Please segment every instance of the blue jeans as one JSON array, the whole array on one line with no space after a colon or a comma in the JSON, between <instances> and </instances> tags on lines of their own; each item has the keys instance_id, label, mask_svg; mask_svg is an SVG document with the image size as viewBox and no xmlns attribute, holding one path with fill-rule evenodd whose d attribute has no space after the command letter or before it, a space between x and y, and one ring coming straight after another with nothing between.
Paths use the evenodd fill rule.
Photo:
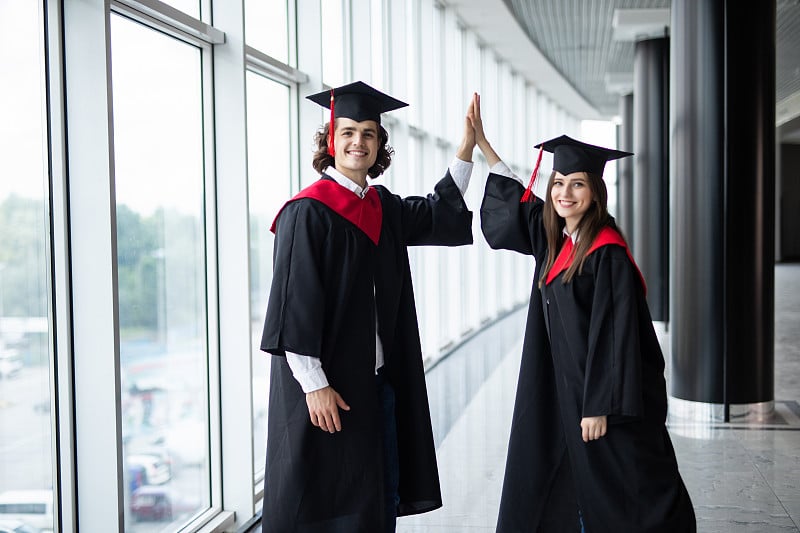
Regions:
<instances>
[{"instance_id":1,"label":"blue jeans","mask_svg":"<svg viewBox=\"0 0 800 533\"><path fill-rule=\"evenodd\" d=\"M398 487L399 483L399 465L397 435L395 415L395 396L394 391L383 375L383 369L379 369L376 379L378 398L382 407L383 417L384 469L385 491L386 533L394 533L396 528L396 512L399 501Z\"/></svg>"}]
</instances>

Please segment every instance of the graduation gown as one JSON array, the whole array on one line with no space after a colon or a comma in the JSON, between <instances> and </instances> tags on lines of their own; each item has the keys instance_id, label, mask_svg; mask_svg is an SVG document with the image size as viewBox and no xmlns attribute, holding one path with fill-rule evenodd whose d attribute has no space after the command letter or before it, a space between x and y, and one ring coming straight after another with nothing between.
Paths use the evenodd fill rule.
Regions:
<instances>
[{"instance_id":1,"label":"graduation gown","mask_svg":"<svg viewBox=\"0 0 800 533\"><path fill-rule=\"evenodd\" d=\"M497 533L561 532L578 531L577 506L566 454L566 448L553 375L553 366L542 308L541 293L537 285L546 254L546 239L541 222L541 202L518 202L524 190L515 180L490 174L481 208L481 227L488 244L495 249L506 249L536 257L535 270L531 288L515 403L512 418L504 479L497 522Z\"/></svg>"},{"instance_id":2,"label":"graduation gown","mask_svg":"<svg viewBox=\"0 0 800 533\"><path fill-rule=\"evenodd\" d=\"M529 312L497 530L504 533L577 531L576 509L580 507L587 533L695 531L695 517L689 496L679 475L675 455L665 425L667 407L663 357L650 318L638 270L623 247L612 243L597 249L587 257L582 273L564 285L561 272L539 291L540 266L546 261L547 245L542 222L542 201L519 203L524 189L517 181L502 176L489 175L481 211L482 230L492 248L504 248L535 256L537 264ZM580 418L607 415L608 433L597 441L582 442Z\"/></svg>"},{"instance_id":3,"label":"graduation gown","mask_svg":"<svg viewBox=\"0 0 800 533\"><path fill-rule=\"evenodd\" d=\"M377 244L358 226L317 199L301 198L285 204L276 221L274 272L260 349L272 354L262 532L269 533L373 533L384 529L382 416L375 385L376 317L385 360L384 373L395 392L399 463L399 516L430 511L442 505L408 256L407 245L460 245L472 243L471 216L449 172L427 197L398 197L382 186L375 186L380 202L380 231ZM319 357L329 382L352 409L340 412L343 430L331 435L311 425L304 394L294 378L284 356L286 351ZM341 188L345 194L357 199L351 191Z\"/></svg>"}]
</instances>

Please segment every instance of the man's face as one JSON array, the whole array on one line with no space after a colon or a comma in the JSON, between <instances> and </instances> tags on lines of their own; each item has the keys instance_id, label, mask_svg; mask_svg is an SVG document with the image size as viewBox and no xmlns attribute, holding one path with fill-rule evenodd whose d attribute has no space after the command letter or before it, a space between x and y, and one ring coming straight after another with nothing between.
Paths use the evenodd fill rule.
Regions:
<instances>
[{"instance_id":1,"label":"man's face","mask_svg":"<svg viewBox=\"0 0 800 533\"><path fill-rule=\"evenodd\" d=\"M335 168L349 177L351 172L362 178L366 177L368 170L374 165L377 158L379 147L379 125L374 121L370 120L358 122L348 118L337 118L334 138L335 148Z\"/></svg>"}]
</instances>

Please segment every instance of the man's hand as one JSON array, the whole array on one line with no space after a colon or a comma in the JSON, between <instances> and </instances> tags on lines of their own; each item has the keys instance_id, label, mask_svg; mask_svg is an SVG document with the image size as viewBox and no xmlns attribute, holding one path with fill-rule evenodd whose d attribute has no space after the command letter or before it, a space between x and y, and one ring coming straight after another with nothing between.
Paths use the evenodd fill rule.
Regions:
<instances>
[{"instance_id":1,"label":"man's hand","mask_svg":"<svg viewBox=\"0 0 800 533\"><path fill-rule=\"evenodd\" d=\"M464 135L456 153L456 157L463 161L472 161L472 156L473 150L476 144L475 133L474 129L470 120L470 116L474 114L474 105L475 97L473 96L467 109L467 113L464 120Z\"/></svg>"},{"instance_id":2,"label":"man's hand","mask_svg":"<svg viewBox=\"0 0 800 533\"><path fill-rule=\"evenodd\" d=\"M470 107L468 109L467 118L472 125L475 133L475 141L478 147L482 152L490 169L501 160L488 141L485 134L481 117L480 102L480 94L474 93Z\"/></svg>"},{"instance_id":3,"label":"man's hand","mask_svg":"<svg viewBox=\"0 0 800 533\"><path fill-rule=\"evenodd\" d=\"M328 386L321 389L307 393L306 397L311 423L321 429L330 433L342 430L339 414L339 408L349 412L350 408L345 402L339 394L331 387Z\"/></svg>"},{"instance_id":4,"label":"man's hand","mask_svg":"<svg viewBox=\"0 0 800 533\"><path fill-rule=\"evenodd\" d=\"M584 442L588 442L591 440L596 440L604 436L607 431L607 417L605 416L591 417L586 417L581 419L582 437Z\"/></svg>"}]
</instances>

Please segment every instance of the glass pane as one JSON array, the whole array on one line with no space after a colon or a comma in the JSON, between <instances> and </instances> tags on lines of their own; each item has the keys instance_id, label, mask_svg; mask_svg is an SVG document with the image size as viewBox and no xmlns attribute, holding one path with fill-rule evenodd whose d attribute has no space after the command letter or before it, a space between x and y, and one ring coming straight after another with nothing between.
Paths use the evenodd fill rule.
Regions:
<instances>
[{"instance_id":1,"label":"glass pane","mask_svg":"<svg viewBox=\"0 0 800 533\"><path fill-rule=\"evenodd\" d=\"M322 48L323 70L323 82L332 87L337 87L345 84L345 69L344 58L347 52L343 31L346 26L345 15L343 0L323 0L321 3L323 44Z\"/></svg>"},{"instance_id":2,"label":"glass pane","mask_svg":"<svg viewBox=\"0 0 800 533\"><path fill-rule=\"evenodd\" d=\"M247 72L247 119L251 274L250 291L253 384L254 442L254 462L257 479L263 475L266 446L267 416L267 404L269 388L269 355L259 350L268 293L272 279L273 234L269 230L277 211L288 198L290 193L290 141L289 104L290 93L288 87L253 73Z\"/></svg>"},{"instance_id":3,"label":"glass pane","mask_svg":"<svg viewBox=\"0 0 800 533\"><path fill-rule=\"evenodd\" d=\"M163 531L166 522L173 531L210 505L208 407L208 365L202 80L202 50L115 15L112 19L113 110L116 190L122 404L127 531Z\"/></svg>"},{"instance_id":4,"label":"glass pane","mask_svg":"<svg viewBox=\"0 0 800 533\"><path fill-rule=\"evenodd\" d=\"M48 157L45 144L47 132L45 108L43 47L41 43L43 24L39 3L26 0L1 0L0 5L0 71L3 81L0 85L0 156L3 167L0 177L0 520L19 520L33 527L51 530L54 526L53 505L53 452L51 444L50 390L51 326L48 298L51 278L48 266L49 234Z\"/></svg>"},{"instance_id":5,"label":"glass pane","mask_svg":"<svg viewBox=\"0 0 800 533\"><path fill-rule=\"evenodd\" d=\"M384 54L384 49L388 36L384 34L384 0L370 0L371 36L371 85L378 87L384 86L384 68L386 61Z\"/></svg>"},{"instance_id":6,"label":"glass pane","mask_svg":"<svg viewBox=\"0 0 800 533\"><path fill-rule=\"evenodd\" d=\"M287 0L245 0L245 24L246 44L284 63L288 63L288 15Z\"/></svg>"}]
</instances>

